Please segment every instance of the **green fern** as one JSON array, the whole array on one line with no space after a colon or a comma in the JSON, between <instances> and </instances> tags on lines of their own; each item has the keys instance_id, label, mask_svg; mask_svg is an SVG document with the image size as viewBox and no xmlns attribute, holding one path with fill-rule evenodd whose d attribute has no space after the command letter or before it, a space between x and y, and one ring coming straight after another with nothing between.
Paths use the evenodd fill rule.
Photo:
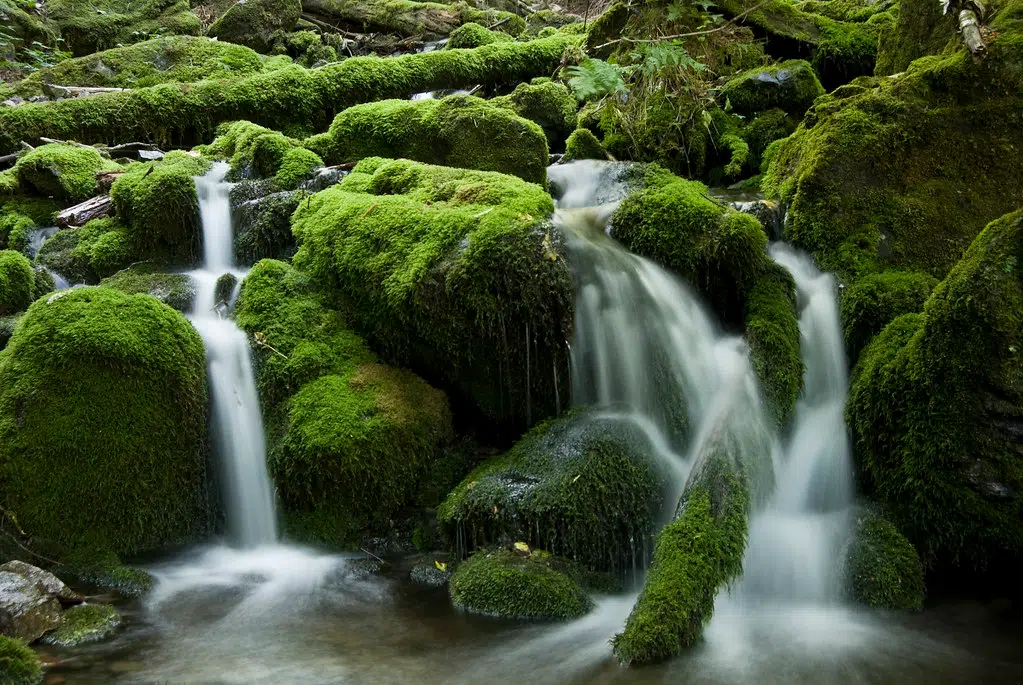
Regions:
<instances>
[{"instance_id":1,"label":"green fern","mask_svg":"<svg viewBox=\"0 0 1023 685\"><path fill-rule=\"evenodd\" d=\"M625 79L628 70L620 66L597 59L587 58L577 66L573 66L568 69L569 76L568 83L578 100L583 101L596 99L609 95L626 92Z\"/></svg>"}]
</instances>

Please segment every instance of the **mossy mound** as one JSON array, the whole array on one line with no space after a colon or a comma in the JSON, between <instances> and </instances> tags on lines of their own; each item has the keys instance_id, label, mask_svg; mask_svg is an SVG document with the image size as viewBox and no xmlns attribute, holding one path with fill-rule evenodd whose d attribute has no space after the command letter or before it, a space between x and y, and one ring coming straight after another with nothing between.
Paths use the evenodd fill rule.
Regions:
<instances>
[{"instance_id":1,"label":"mossy mound","mask_svg":"<svg viewBox=\"0 0 1023 685\"><path fill-rule=\"evenodd\" d=\"M849 358L855 361L866 346L888 324L901 315L921 312L926 301L939 281L932 276L916 272L888 271L876 274L870 274L858 280L844 292L841 301L841 317L846 348Z\"/></svg>"},{"instance_id":2,"label":"mossy mound","mask_svg":"<svg viewBox=\"0 0 1023 685\"><path fill-rule=\"evenodd\" d=\"M570 619L585 615L594 604L576 580L556 569L556 560L544 552L533 551L524 555L505 549L494 552L481 551L460 565L449 581L449 591L454 605L468 612L507 618L556 619Z\"/></svg>"},{"instance_id":3,"label":"mossy mound","mask_svg":"<svg viewBox=\"0 0 1023 685\"><path fill-rule=\"evenodd\" d=\"M70 608L64 614L64 620L61 626L44 637L43 641L47 644L68 648L105 640L112 636L121 624L122 620L120 615L113 606L102 604L82 604Z\"/></svg>"},{"instance_id":4,"label":"mossy mound","mask_svg":"<svg viewBox=\"0 0 1023 685\"><path fill-rule=\"evenodd\" d=\"M146 293L176 310L185 313L191 310L196 290L192 279L186 274L165 273L150 265L142 265L122 270L100 282L101 286L114 289L127 294Z\"/></svg>"},{"instance_id":5,"label":"mossy mound","mask_svg":"<svg viewBox=\"0 0 1023 685\"><path fill-rule=\"evenodd\" d=\"M853 377L847 412L857 457L866 480L929 565L944 567L955 564L992 570L1023 555L1023 461L1016 446L1023 421L1023 370L1018 351L1023 348L1023 214L1016 212L993 222L977 237L966 254L925 303L922 314L906 314L892 321L863 352Z\"/></svg>"},{"instance_id":6,"label":"mossy mound","mask_svg":"<svg viewBox=\"0 0 1023 685\"><path fill-rule=\"evenodd\" d=\"M502 32L492 31L474 22L468 22L454 29L450 34L445 49L466 49L479 47L499 42L504 42L514 40L512 36Z\"/></svg>"},{"instance_id":7,"label":"mossy mound","mask_svg":"<svg viewBox=\"0 0 1023 685\"><path fill-rule=\"evenodd\" d=\"M53 143L40 146L19 158L15 168L22 183L28 191L55 198L67 204L73 204L92 197L97 185L95 175L98 171L120 169L118 165L104 158L92 147Z\"/></svg>"},{"instance_id":8,"label":"mossy mound","mask_svg":"<svg viewBox=\"0 0 1023 685\"><path fill-rule=\"evenodd\" d=\"M101 279L114 274L142 258L133 241L128 228L112 217L93 220L81 227L60 230L44 243L36 258L37 263L51 270L73 284L96 284Z\"/></svg>"},{"instance_id":9,"label":"mossy mound","mask_svg":"<svg viewBox=\"0 0 1023 685\"><path fill-rule=\"evenodd\" d=\"M820 266L852 280L870 272L897 269L920 271L942 278L987 223L1023 205L1023 157L1008 152L1023 146L1021 119L1023 81L1019 69L1019 42L1023 30L1009 8L996 15L989 25L995 32L986 59L976 62L964 47L947 56L920 59L899 77L858 81L818 101L794 135L781 143L763 183L769 194L789 205L785 238L814 254Z\"/></svg>"},{"instance_id":10,"label":"mossy mound","mask_svg":"<svg viewBox=\"0 0 1023 685\"><path fill-rule=\"evenodd\" d=\"M34 229L53 225L53 216L58 207L54 200L16 195L5 201L0 200L0 248L8 248L23 252L28 247L29 241L29 232Z\"/></svg>"},{"instance_id":11,"label":"mossy mound","mask_svg":"<svg viewBox=\"0 0 1023 685\"><path fill-rule=\"evenodd\" d=\"M381 366L359 336L348 329L340 313L326 306L304 275L283 262L264 260L255 265L243 283L236 307L237 322L257 343L257 384L267 416L268 463L284 508L289 537L337 545L350 544L368 528L384 522L409 503L420 478L451 436L451 418L444 395L409 372Z\"/></svg>"},{"instance_id":12,"label":"mossy mound","mask_svg":"<svg viewBox=\"0 0 1023 685\"><path fill-rule=\"evenodd\" d=\"M47 16L59 26L63 39L76 57L123 45L144 41L157 35L198 35L202 28L198 18L192 13L186 0L94 0L87 5L75 0L52 0L46 5Z\"/></svg>"},{"instance_id":13,"label":"mossy mound","mask_svg":"<svg viewBox=\"0 0 1023 685\"><path fill-rule=\"evenodd\" d=\"M864 510L857 515L854 538L846 553L846 571L847 583L853 598L860 603L874 607L901 610L921 610L925 594L924 567L915 548L890 521L874 511Z\"/></svg>"},{"instance_id":14,"label":"mossy mound","mask_svg":"<svg viewBox=\"0 0 1023 685\"><path fill-rule=\"evenodd\" d=\"M720 97L725 99L737 113L749 116L775 108L779 108L790 114L800 116L813 104L814 100L825 92L810 64L802 60L790 60L775 65L751 69L730 79L721 90Z\"/></svg>"},{"instance_id":15,"label":"mossy mound","mask_svg":"<svg viewBox=\"0 0 1023 685\"><path fill-rule=\"evenodd\" d=\"M12 0L0 0L0 25L4 25L5 41L5 60L16 61L29 55L27 51L37 49L38 45L53 46L59 37L59 29L34 6Z\"/></svg>"},{"instance_id":16,"label":"mossy mound","mask_svg":"<svg viewBox=\"0 0 1023 685\"><path fill-rule=\"evenodd\" d=\"M271 192L265 195L265 189L240 183L231 190L232 212L232 221L234 225L234 236L235 258L239 264L252 264L264 258L291 259L297 248L291 228L291 217L306 194L300 191Z\"/></svg>"},{"instance_id":17,"label":"mossy mound","mask_svg":"<svg viewBox=\"0 0 1023 685\"><path fill-rule=\"evenodd\" d=\"M279 168L274 177L278 187L287 190L292 190L298 187L301 182L309 178L312 174L313 170L324 166L323 160L313 152L304 148L293 148L285 152Z\"/></svg>"},{"instance_id":18,"label":"mossy mound","mask_svg":"<svg viewBox=\"0 0 1023 685\"><path fill-rule=\"evenodd\" d=\"M213 143L199 148L204 154L229 160L231 166L230 178L273 178L281 167L288 152L298 147L299 142L280 133L246 121L238 121L221 125L217 131L217 136Z\"/></svg>"},{"instance_id":19,"label":"mossy mound","mask_svg":"<svg viewBox=\"0 0 1023 685\"><path fill-rule=\"evenodd\" d=\"M575 98L564 85L544 78L539 78L530 83L519 84L510 95L490 99L491 104L511 110L520 116L537 124L542 128L551 147L561 147L575 127L578 105Z\"/></svg>"},{"instance_id":20,"label":"mossy mound","mask_svg":"<svg viewBox=\"0 0 1023 685\"><path fill-rule=\"evenodd\" d=\"M0 681L10 685L37 685L43 681L43 675L42 668L37 654L20 640L0 635Z\"/></svg>"},{"instance_id":21,"label":"mossy mound","mask_svg":"<svg viewBox=\"0 0 1023 685\"><path fill-rule=\"evenodd\" d=\"M34 289L34 276L31 263L20 253L9 250L1 250L0 255L0 316L5 316L17 313L26 309L31 302Z\"/></svg>"},{"instance_id":22,"label":"mossy mound","mask_svg":"<svg viewBox=\"0 0 1023 685\"><path fill-rule=\"evenodd\" d=\"M63 61L53 66L37 70L16 85L16 92L25 98L44 93L44 84L90 87L139 88L158 84L232 78L258 72L263 68L262 59L257 53L243 46L194 36L164 36L132 45L114 48L82 57Z\"/></svg>"},{"instance_id":23,"label":"mossy mound","mask_svg":"<svg viewBox=\"0 0 1023 685\"><path fill-rule=\"evenodd\" d=\"M643 187L628 196L611 218L611 235L631 251L651 259L672 270L704 294L720 317L729 324L740 325L744 318L745 300L757 281L768 272L771 263L766 251L767 237L758 221L753 217L729 209L709 196L706 187L699 182L682 180L652 165L645 173Z\"/></svg>"},{"instance_id":24,"label":"mossy mound","mask_svg":"<svg viewBox=\"0 0 1023 685\"><path fill-rule=\"evenodd\" d=\"M111 194L118 216L125 224L129 243L138 254L167 261L190 263L200 254L201 235L197 193L193 177L202 175L208 168L208 162L181 152L171 152L158 162L132 164L112 185Z\"/></svg>"},{"instance_id":25,"label":"mossy mound","mask_svg":"<svg viewBox=\"0 0 1023 685\"><path fill-rule=\"evenodd\" d=\"M433 40L452 34L461 24L472 23L481 26L493 26L512 36L518 36L526 28L524 19L510 12L499 9L479 9L471 3L455 2L451 4L408 0L305 0L302 11L336 26L340 25L353 26L358 30L368 33L375 32L403 36L411 36Z\"/></svg>"},{"instance_id":26,"label":"mossy mound","mask_svg":"<svg viewBox=\"0 0 1023 685\"><path fill-rule=\"evenodd\" d=\"M300 0L246 0L242 2L236 2L209 28L208 34L221 40L247 46L259 52L269 52L273 46L275 34L291 32L302 15L302 7Z\"/></svg>"},{"instance_id":27,"label":"mossy mound","mask_svg":"<svg viewBox=\"0 0 1023 685\"><path fill-rule=\"evenodd\" d=\"M925 0L901 0L898 5L897 20L894 25L883 27L879 42L876 75L890 75L904 71L915 59L928 55L943 54L949 46L953 51L961 46L961 38L958 31L957 21L958 11L943 13L942 3L929 3ZM1003 8L1009 2L1005 0L983 3L988 10Z\"/></svg>"},{"instance_id":28,"label":"mossy mound","mask_svg":"<svg viewBox=\"0 0 1023 685\"><path fill-rule=\"evenodd\" d=\"M562 161L566 162L586 159L607 160L608 156L598 138L589 130L585 128L577 128L570 134L566 142L566 149Z\"/></svg>"},{"instance_id":29,"label":"mossy mound","mask_svg":"<svg viewBox=\"0 0 1023 685\"><path fill-rule=\"evenodd\" d=\"M573 559L590 568L604 570L630 568L635 558L641 556L653 529L663 496L663 476L650 456L651 447L644 433L627 419L583 412L537 426L504 455L489 460L466 477L438 509L438 519L450 540L460 539L470 550L521 540Z\"/></svg>"},{"instance_id":30,"label":"mossy mound","mask_svg":"<svg viewBox=\"0 0 1023 685\"><path fill-rule=\"evenodd\" d=\"M147 295L125 295L109 288L84 288L57 293L30 306L0 359L0 495L4 505L26 533L69 549L90 545L126 555L191 539L206 529L205 474L206 393L204 348L198 335L180 314Z\"/></svg>"},{"instance_id":31,"label":"mossy mound","mask_svg":"<svg viewBox=\"0 0 1023 685\"><path fill-rule=\"evenodd\" d=\"M507 175L424 165L406 160L364 159L342 183L303 200L293 218L293 230L300 246L294 262L336 291L352 314L352 323L387 362L407 367L449 392L454 403L483 418L483 424L515 432L558 411L559 387L564 395L568 387L566 340L570 337L574 299L561 239L549 223L554 203L541 187Z\"/></svg>"},{"instance_id":32,"label":"mossy mound","mask_svg":"<svg viewBox=\"0 0 1023 685\"><path fill-rule=\"evenodd\" d=\"M388 100L351 107L337 115L327 133L309 139L304 143L331 165L376 156L411 159L431 164L512 174L535 183L544 183L549 156L547 142L541 127L506 110L474 96L455 95L437 100Z\"/></svg>"}]
</instances>

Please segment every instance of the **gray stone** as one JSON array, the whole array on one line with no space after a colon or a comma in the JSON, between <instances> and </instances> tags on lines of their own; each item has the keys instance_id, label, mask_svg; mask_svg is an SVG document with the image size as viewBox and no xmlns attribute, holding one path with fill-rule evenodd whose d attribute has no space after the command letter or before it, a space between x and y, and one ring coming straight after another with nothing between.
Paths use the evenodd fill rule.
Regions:
<instances>
[{"instance_id":1,"label":"gray stone","mask_svg":"<svg viewBox=\"0 0 1023 685\"><path fill-rule=\"evenodd\" d=\"M442 587L448 584L451 574L450 572L443 571L433 565L425 564L418 564L412 568L409 576L411 581L416 584L434 587Z\"/></svg>"},{"instance_id":2,"label":"gray stone","mask_svg":"<svg viewBox=\"0 0 1023 685\"><path fill-rule=\"evenodd\" d=\"M35 583L50 596L54 597L65 603L79 603L83 601L82 596L71 589L62 581L53 574L25 562L16 560L0 565L0 572L6 571L17 574Z\"/></svg>"},{"instance_id":3,"label":"gray stone","mask_svg":"<svg viewBox=\"0 0 1023 685\"><path fill-rule=\"evenodd\" d=\"M59 627L63 620L63 613L59 602L36 583L21 575L10 571L0 571L0 633L10 637L19 638L31 643L44 634Z\"/></svg>"}]
</instances>

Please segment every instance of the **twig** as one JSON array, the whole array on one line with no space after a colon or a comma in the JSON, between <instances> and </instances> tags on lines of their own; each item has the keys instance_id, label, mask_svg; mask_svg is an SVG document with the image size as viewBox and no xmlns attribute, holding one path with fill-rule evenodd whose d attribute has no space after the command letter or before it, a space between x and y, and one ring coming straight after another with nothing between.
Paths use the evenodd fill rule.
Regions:
<instances>
[{"instance_id":1,"label":"twig","mask_svg":"<svg viewBox=\"0 0 1023 685\"><path fill-rule=\"evenodd\" d=\"M511 17L505 17L505 18L492 25L488 27L488 30L493 30L503 25L509 21Z\"/></svg>"},{"instance_id":2,"label":"twig","mask_svg":"<svg viewBox=\"0 0 1023 685\"><path fill-rule=\"evenodd\" d=\"M621 42L640 43L656 43L669 40L706 35L714 33L725 29L744 18L761 7L767 4L770 0L763 0L763 1L737 15L721 26L706 30L663 36L653 39L637 39L626 37L615 39L598 46L593 50L598 50Z\"/></svg>"},{"instance_id":3,"label":"twig","mask_svg":"<svg viewBox=\"0 0 1023 685\"><path fill-rule=\"evenodd\" d=\"M380 562L383 563L387 564L386 563L383 559L376 555L370 552L364 548L360 548L361 551L365 553L365 554L374 558Z\"/></svg>"},{"instance_id":4,"label":"twig","mask_svg":"<svg viewBox=\"0 0 1023 685\"><path fill-rule=\"evenodd\" d=\"M6 531L2 531L4 535L8 537L20 548L32 556L50 563L54 565L61 565L58 561L52 559L35 552L24 545L12 534Z\"/></svg>"}]
</instances>

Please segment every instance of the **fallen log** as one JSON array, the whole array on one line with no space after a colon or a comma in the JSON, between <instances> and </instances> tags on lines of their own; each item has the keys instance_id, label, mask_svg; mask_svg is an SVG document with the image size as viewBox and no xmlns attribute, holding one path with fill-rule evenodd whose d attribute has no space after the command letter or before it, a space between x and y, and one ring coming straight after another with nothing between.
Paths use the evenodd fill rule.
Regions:
<instances>
[{"instance_id":1,"label":"fallen log","mask_svg":"<svg viewBox=\"0 0 1023 685\"><path fill-rule=\"evenodd\" d=\"M95 197L58 213L55 218L56 225L66 228L81 226L94 219L112 215L114 207L110 195L103 195Z\"/></svg>"},{"instance_id":2,"label":"fallen log","mask_svg":"<svg viewBox=\"0 0 1023 685\"><path fill-rule=\"evenodd\" d=\"M517 34L525 28L524 21L516 15L495 10L482 10L466 5L450 5L432 2L416 2L409 0L302 0L302 12L332 25L410 36L423 34L429 38L443 37L462 24L472 22L489 25L507 18L509 27L506 32Z\"/></svg>"},{"instance_id":3,"label":"fallen log","mask_svg":"<svg viewBox=\"0 0 1023 685\"><path fill-rule=\"evenodd\" d=\"M52 97L77 97L81 95L92 95L100 93L120 92L126 89L121 88L99 87L65 86L54 84L44 83L42 87L44 93Z\"/></svg>"}]
</instances>

